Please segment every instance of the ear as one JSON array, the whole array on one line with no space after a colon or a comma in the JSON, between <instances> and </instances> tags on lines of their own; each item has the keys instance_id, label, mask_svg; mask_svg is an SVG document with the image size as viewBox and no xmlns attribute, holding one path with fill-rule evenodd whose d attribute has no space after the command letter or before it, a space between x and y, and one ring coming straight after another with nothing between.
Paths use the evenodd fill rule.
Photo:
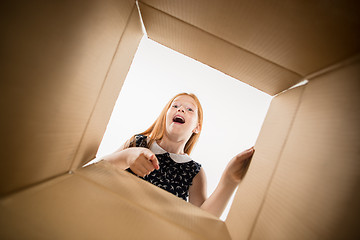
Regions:
<instances>
[{"instance_id":1,"label":"ear","mask_svg":"<svg viewBox=\"0 0 360 240\"><path fill-rule=\"evenodd\" d=\"M198 134L199 133L201 128L200 125L201 124L197 124L196 128L192 131L193 133Z\"/></svg>"}]
</instances>

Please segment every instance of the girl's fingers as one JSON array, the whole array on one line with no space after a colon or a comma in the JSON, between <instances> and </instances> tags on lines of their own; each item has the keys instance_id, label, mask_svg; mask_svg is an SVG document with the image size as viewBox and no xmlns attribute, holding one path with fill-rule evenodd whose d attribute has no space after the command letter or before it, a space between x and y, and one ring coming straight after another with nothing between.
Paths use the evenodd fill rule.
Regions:
<instances>
[{"instance_id":1,"label":"girl's fingers","mask_svg":"<svg viewBox=\"0 0 360 240\"><path fill-rule=\"evenodd\" d=\"M254 150L254 147L250 147L252 148L247 149L246 152L254 152L255 148Z\"/></svg>"},{"instance_id":2,"label":"girl's fingers","mask_svg":"<svg viewBox=\"0 0 360 240\"><path fill-rule=\"evenodd\" d=\"M148 161L150 160L144 159L144 162L142 164L146 169L148 172L152 172L155 168L152 163L153 162Z\"/></svg>"},{"instance_id":3,"label":"girl's fingers","mask_svg":"<svg viewBox=\"0 0 360 240\"><path fill-rule=\"evenodd\" d=\"M253 148L249 148L251 149L248 149L242 152L236 156L239 160L244 160L251 157L253 154L255 150Z\"/></svg>"},{"instance_id":4,"label":"girl's fingers","mask_svg":"<svg viewBox=\"0 0 360 240\"><path fill-rule=\"evenodd\" d=\"M159 164L158 161L155 155L153 155L151 159L150 160L150 161L155 169L158 170L159 170L160 166L159 168Z\"/></svg>"},{"instance_id":5,"label":"girl's fingers","mask_svg":"<svg viewBox=\"0 0 360 240\"><path fill-rule=\"evenodd\" d=\"M159 164L157 159L154 153L147 149L147 150L144 154L145 157L152 163L153 167L157 170L159 169Z\"/></svg>"}]
</instances>

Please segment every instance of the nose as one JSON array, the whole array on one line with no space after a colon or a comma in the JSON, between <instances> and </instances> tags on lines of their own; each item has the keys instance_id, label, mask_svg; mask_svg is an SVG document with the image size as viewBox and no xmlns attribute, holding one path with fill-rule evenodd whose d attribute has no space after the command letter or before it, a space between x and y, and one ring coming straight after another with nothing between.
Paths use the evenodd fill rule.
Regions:
<instances>
[{"instance_id":1,"label":"nose","mask_svg":"<svg viewBox=\"0 0 360 240\"><path fill-rule=\"evenodd\" d=\"M181 106L180 106L177 111L180 112L186 113L185 112L185 111L183 107Z\"/></svg>"}]
</instances>

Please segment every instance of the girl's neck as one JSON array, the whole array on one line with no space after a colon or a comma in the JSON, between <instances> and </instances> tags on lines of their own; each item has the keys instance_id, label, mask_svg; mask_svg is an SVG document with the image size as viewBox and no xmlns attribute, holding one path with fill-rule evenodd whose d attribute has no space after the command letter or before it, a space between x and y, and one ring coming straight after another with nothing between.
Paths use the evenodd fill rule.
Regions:
<instances>
[{"instance_id":1,"label":"girl's neck","mask_svg":"<svg viewBox=\"0 0 360 240\"><path fill-rule=\"evenodd\" d=\"M186 143L186 141L180 140L180 141L169 139L165 134L163 137L157 144L166 151L170 153L179 154L184 154L184 150Z\"/></svg>"}]
</instances>

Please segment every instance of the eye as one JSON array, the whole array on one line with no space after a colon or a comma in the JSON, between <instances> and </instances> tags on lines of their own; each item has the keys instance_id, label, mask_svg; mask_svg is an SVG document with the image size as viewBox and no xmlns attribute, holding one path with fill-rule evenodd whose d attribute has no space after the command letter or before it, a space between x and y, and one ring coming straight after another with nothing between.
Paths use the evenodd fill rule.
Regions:
<instances>
[{"instance_id":1,"label":"eye","mask_svg":"<svg viewBox=\"0 0 360 240\"><path fill-rule=\"evenodd\" d=\"M178 105L176 104L173 105L174 108L178 108Z\"/></svg>"},{"instance_id":2,"label":"eye","mask_svg":"<svg viewBox=\"0 0 360 240\"><path fill-rule=\"evenodd\" d=\"M192 108L188 108L186 109L190 112L193 112L193 109Z\"/></svg>"}]
</instances>

